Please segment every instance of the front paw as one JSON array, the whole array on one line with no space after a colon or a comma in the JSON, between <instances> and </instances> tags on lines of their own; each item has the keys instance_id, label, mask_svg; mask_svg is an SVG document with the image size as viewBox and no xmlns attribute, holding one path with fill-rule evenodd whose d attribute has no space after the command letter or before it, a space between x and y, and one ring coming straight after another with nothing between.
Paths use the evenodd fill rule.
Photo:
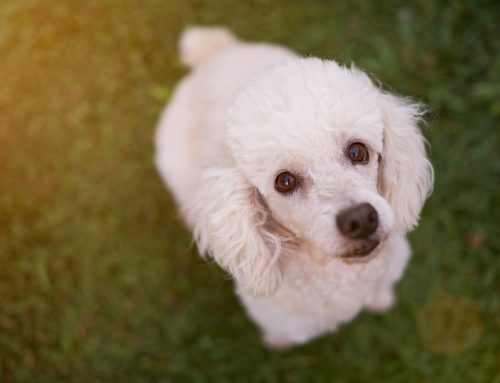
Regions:
<instances>
[{"instance_id":1,"label":"front paw","mask_svg":"<svg viewBox=\"0 0 500 383\"><path fill-rule=\"evenodd\" d=\"M285 351L295 346L295 342L285 337L281 336L273 335L269 334L265 334L263 337L263 342L265 346L271 349L282 351Z\"/></svg>"},{"instance_id":2,"label":"front paw","mask_svg":"<svg viewBox=\"0 0 500 383\"><path fill-rule=\"evenodd\" d=\"M367 308L371 311L378 313L384 312L390 309L394 305L395 301L395 296L393 290L385 290L376 295L374 299L369 303L367 304Z\"/></svg>"}]
</instances>

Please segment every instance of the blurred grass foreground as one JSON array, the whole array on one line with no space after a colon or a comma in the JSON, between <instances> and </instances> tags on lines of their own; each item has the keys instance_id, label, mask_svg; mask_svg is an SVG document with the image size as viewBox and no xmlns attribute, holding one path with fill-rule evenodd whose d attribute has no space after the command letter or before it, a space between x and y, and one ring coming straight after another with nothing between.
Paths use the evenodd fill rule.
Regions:
<instances>
[{"instance_id":1,"label":"blurred grass foreground","mask_svg":"<svg viewBox=\"0 0 500 383\"><path fill-rule=\"evenodd\" d=\"M500 6L489 1L304 1L110 0L4 0L0 2L0 382L482 382L500 382L500 160L499 156L500 74ZM415 253L407 274L398 287L399 304L385 316L362 315L336 333L284 354L262 349L259 336L234 297L232 285L218 268L199 259L153 166L152 139L156 120L176 82L185 74L176 54L176 40L185 26L192 24L218 24L230 26L243 39L271 41L288 46L305 55L315 55L355 64L378 77L390 90L422 99L431 109L427 133L437 179L435 190L424 211L421 224L410 238Z\"/></svg>"}]
</instances>

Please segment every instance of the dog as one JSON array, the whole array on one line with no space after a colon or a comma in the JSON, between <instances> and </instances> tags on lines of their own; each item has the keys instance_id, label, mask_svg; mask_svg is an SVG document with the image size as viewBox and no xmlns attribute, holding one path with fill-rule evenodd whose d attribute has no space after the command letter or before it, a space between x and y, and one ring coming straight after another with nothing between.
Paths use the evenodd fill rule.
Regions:
<instances>
[{"instance_id":1,"label":"dog","mask_svg":"<svg viewBox=\"0 0 500 383\"><path fill-rule=\"evenodd\" d=\"M237 294L249 315L262 331L264 343L271 347L285 348L300 344L337 329L340 324L350 321L364 308L378 312L388 310L395 302L394 286L402 275L410 256L410 249L405 234L416 226L423 205L433 186L433 169L426 153L426 143L418 126L423 114L422 105L383 91L361 70L317 58L302 58L286 48L266 43L244 43L226 29L218 27L190 27L180 38L180 59L193 70L177 87L160 119L155 139L157 168L174 197L184 221L193 234L201 254L207 254L234 278Z\"/></svg>"}]
</instances>

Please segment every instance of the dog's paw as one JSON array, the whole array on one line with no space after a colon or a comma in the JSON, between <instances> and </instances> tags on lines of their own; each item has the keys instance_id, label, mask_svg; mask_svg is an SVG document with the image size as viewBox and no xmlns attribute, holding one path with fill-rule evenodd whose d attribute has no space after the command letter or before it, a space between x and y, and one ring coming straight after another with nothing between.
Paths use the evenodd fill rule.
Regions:
<instances>
[{"instance_id":1,"label":"dog's paw","mask_svg":"<svg viewBox=\"0 0 500 383\"><path fill-rule=\"evenodd\" d=\"M368 304L367 303L367 308L371 311L376 313L380 313L388 310L394 305L395 301L395 297L394 293L392 289L388 289L382 291L376 295L374 299Z\"/></svg>"},{"instance_id":2,"label":"dog's paw","mask_svg":"<svg viewBox=\"0 0 500 383\"><path fill-rule=\"evenodd\" d=\"M285 351L295 346L295 342L285 337L268 334L267 334L263 336L263 341L265 346L271 349L282 351Z\"/></svg>"}]
</instances>

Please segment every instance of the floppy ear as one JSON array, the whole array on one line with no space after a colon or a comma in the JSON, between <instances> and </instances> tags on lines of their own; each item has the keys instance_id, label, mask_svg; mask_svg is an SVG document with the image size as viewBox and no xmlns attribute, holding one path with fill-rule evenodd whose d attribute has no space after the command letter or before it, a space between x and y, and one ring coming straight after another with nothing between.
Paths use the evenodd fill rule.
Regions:
<instances>
[{"instance_id":1,"label":"floppy ear","mask_svg":"<svg viewBox=\"0 0 500 383\"><path fill-rule=\"evenodd\" d=\"M187 209L186 215L193 228L194 234L200 253L208 253L217 263L234 277L240 287L249 293L256 296L264 296L273 293L279 286L281 282L281 273L278 262L281 246L279 237L271 232L265 226L268 216L268 210L260 204L257 191L238 170L231 166L219 166L204 170L202 185L193 199L195 203Z\"/></svg>"},{"instance_id":2,"label":"floppy ear","mask_svg":"<svg viewBox=\"0 0 500 383\"><path fill-rule=\"evenodd\" d=\"M418 124L423 112L422 107L406 100L389 94L382 94L382 105L384 125L384 146L380 171L379 186L383 195L391 205L396 217L396 227L405 233L415 227L418 221L420 213L426 198L432 190L434 174L432 166L427 157L425 145L425 140L420 131Z\"/></svg>"}]
</instances>

